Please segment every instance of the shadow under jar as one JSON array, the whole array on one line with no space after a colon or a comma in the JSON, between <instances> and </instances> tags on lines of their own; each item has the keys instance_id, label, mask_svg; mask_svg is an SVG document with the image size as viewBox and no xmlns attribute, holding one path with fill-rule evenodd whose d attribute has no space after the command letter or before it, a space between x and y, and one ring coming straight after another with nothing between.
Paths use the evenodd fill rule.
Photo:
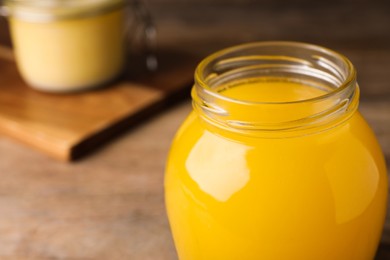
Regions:
<instances>
[{"instance_id":1,"label":"shadow under jar","mask_svg":"<svg viewBox=\"0 0 390 260\"><path fill-rule=\"evenodd\" d=\"M5 0L3 10L8 17L18 68L22 76L29 85L36 89L51 92L69 92L82 90L102 85L110 81L121 73L125 64L125 28L126 24L125 20L128 4L123 0L116 0L80 1L76 0L62 1L54 0L50 1L44 0L31 1Z\"/></svg>"},{"instance_id":2,"label":"shadow under jar","mask_svg":"<svg viewBox=\"0 0 390 260\"><path fill-rule=\"evenodd\" d=\"M359 93L354 66L347 58L329 49L309 44L290 42L264 42L238 46L215 53L200 63L195 74L195 84L192 90L193 110L179 130L172 145L166 168L165 185L166 207L176 247L181 260L237 259L254 260L258 259L277 260L284 259L317 260L373 259L380 239L385 217L387 193L387 181L386 168L382 152L372 131L358 111Z\"/></svg>"}]
</instances>

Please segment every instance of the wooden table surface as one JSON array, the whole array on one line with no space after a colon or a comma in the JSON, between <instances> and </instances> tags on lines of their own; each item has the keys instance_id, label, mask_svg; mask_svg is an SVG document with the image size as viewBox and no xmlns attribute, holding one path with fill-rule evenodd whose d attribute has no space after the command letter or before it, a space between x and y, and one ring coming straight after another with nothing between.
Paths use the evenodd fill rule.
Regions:
<instances>
[{"instance_id":1,"label":"wooden table surface","mask_svg":"<svg viewBox=\"0 0 390 260\"><path fill-rule=\"evenodd\" d=\"M163 189L163 177L165 161L171 141L178 127L191 109L190 103L187 99L134 128L82 160L71 164L56 161L0 134L0 259L94 259L177 260L164 208ZM390 161L390 5L388 1L315 1L303 0L286 3L281 0L245 1L235 0L190 0L186 1L172 0L151 0L147 3L158 25L160 47L180 49L202 57L224 47L244 42L266 40L287 40L304 41L323 45L341 52L348 56L357 68L359 81L362 92L360 109L372 126L384 151L388 165ZM388 217L376 260L390 259L390 218ZM0 43L9 43L8 34L3 20L0 25Z\"/></svg>"}]
</instances>

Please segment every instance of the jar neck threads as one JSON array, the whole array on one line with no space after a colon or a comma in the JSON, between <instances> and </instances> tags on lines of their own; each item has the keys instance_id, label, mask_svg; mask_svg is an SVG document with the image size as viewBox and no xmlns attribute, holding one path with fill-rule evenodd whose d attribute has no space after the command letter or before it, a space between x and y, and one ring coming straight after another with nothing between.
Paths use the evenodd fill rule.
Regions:
<instances>
[{"instance_id":1,"label":"jar neck threads","mask_svg":"<svg viewBox=\"0 0 390 260\"><path fill-rule=\"evenodd\" d=\"M230 131L247 134L264 135L278 137L292 136L315 132L330 128L348 119L358 109L359 91L356 81L356 72L351 62L340 54L322 47L308 44L292 42L262 42L242 45L220 51L204 59L199 65L195 74L195 84L192 91L193 104L196 112L207 122ZM307 86L321 93L317 96L293 100L271 100L262 99L261 94L253 99L245 99L224 95L225 90L250 84L270 84L275 83L299 84ZM274 89L275 92L284 90Z\"/></svg>"}]
</instances>

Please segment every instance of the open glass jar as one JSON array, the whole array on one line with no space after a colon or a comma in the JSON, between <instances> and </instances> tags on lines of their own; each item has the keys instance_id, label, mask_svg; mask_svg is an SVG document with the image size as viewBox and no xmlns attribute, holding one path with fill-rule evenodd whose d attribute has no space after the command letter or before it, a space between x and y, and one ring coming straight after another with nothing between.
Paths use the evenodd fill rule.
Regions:
<instances>
[{"instance_id":1,"label":"open glass jar","mask_svg":"<svg viewBox=\"0 0 390 260\"><path fill-rule=\"evenodd\" d=\"M323 47L301 43L287 42L262 42L233 47L213 54L200 63L195 74L195 83L192 92L194 110L185 121L175 137L167 163L165 182L166 207L179 258L185 260L287 259L312 260L373 259L380 239L386 211L387 183L386 167L381 150L373 133L357 109L359 100L359 90L353 65L344 56Z\"/></svg>"},{"instance_id":2,"label":"open glass jar","mask_svg":"<svg viewBox=\"0 0 390 260\"><path fill-rule=\"evenodd\" d=\"M118 0L70 0L66 1L54 0L39 0L35 1L19 0L4 0L3 10L9 19L10 29L18 67L23 78L33 87L40 90L52 92L68 92L82 90L99 86L112 80L122 72L126 59L126 30L130 1Z\"/></svg>"}]
</instances>

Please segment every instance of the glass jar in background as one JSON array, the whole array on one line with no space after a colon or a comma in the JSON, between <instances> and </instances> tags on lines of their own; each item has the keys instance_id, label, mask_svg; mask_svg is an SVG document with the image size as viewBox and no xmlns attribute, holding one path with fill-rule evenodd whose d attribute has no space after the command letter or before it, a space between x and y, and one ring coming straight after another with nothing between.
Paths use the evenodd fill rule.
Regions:
<instances>
[{"instance_id":1,"label":"glass jar in background","mask_svg":"<svg viewBox=\"0 0 390 260\"><path fill-rule=\"evenodd\" d=\"M167 212L179 258L183 260L205 260L214 259L235 260L276 259L318 260L373 259L380 239L385 217L387 194L387 176L385 162L379 145L372 131L358 111L359 93L354 66L347 58L329 49L309 44L289 42L264 42L233 47L213 54L200 63L195 74L195 84L192 91L194 109L180 128L173 142L167 164L165 182L165 192Z\"/></svg>"},{"instance_id":2,"label":"glass jar in background","mask_svg":"<svg viewBox=\"0 0 390 260\"><path fill-rule=\"evenodd\" d=\"M51 0L25 1L4 0L3 10L8 17L13 44L18 68L22 76L29 85L39 90L51 92L69 92L83 90L100 86L114 79L123 71L126 60L127 43L126 29L130 2L122 0L100 0L96 1L88 0L71 0L67 1Z\"/></svg>"}]
</instances>

